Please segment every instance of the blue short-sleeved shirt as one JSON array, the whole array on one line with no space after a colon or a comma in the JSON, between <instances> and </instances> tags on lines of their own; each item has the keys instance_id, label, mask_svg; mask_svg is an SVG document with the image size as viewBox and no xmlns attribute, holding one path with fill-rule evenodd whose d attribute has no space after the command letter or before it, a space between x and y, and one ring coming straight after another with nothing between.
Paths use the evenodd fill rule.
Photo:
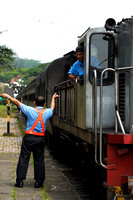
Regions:
<instances>
[{"instance_id":1,"label":"blue short-sleeved shirt","mask_svg":"<svg viewBox=\"0 0 133 200\"><path fill-rule=\"evenodd\" d=\"M84 64L78 60L73 64L73 65L69 71L68 74L70 74L78 76L83 76L84 74Z\"/></svg>"},{"instance_id":2,"label":"blue short-sleeved shirt","mask_svg":"<svg viewBox=\"0 0 133 200\"><path fill-rule=\"evenodd\" d=\"M35 111L35 108L28 106L26 106L26 105L22 103L20 106L21 111L27 116L27 126L26 131L30 130L31 126L32 127L38 116L38 113L36 109ZM45 132L46 130L46 124L49 119L53 114L53 109L51 108L47 108L43 114L43 118L45 127ZM37 125L34 130L36 132L42 132L41 122L39 121ZM37 106L37 108L41 111L43 108L44 107Z\"/></svg>"}]
</instances>

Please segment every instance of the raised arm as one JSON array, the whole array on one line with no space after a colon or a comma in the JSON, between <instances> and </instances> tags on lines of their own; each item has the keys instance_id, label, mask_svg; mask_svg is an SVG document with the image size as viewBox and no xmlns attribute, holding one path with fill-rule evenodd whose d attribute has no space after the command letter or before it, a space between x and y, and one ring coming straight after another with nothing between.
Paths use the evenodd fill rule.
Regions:
<instances>
[{"instance_id":1,"label":"raised arm","mask_svg":"<svg viewBox=\"0 0 133 200\"><path fill-rule=\"evenodd\" d=\"M55 99L59 97L59 94L58 96L55 92L54 95L52 97L51 104L51 108L54 109L55 107Z\"/></svg>"},{"instance_id":2,"label":"raised arm","mask_svg":"<svg viewBox=\"0 0 133 200\"><path fill-rule=\"evenodd\" d=\"M16 99L5 93L4 93L0 95L1 97L10 99L11 102L17 106L18 106L19 109L21 104L17 99Z\"/></svg>"}]
</instances>

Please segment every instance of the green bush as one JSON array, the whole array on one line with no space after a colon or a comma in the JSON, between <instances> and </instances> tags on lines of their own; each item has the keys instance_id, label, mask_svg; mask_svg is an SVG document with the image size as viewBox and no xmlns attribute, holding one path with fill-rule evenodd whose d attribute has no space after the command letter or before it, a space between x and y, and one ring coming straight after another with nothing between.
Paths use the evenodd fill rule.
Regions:
<instances>
[{"instance_id":1,"label":"green bush","mask_svg":"<svg viewBox=\"0 0 133 200\"><path fill-rule=\"evenodd\" d=\"M7 99L4 99L0 100L0 105L6 105L7 103Z\"/></svg>"}]
</instances>

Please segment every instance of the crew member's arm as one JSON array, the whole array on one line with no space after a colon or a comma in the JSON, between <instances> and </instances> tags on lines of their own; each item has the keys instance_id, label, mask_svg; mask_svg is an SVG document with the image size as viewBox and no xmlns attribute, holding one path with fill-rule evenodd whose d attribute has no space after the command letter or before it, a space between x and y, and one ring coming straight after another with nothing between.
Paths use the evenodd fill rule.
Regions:
<instances>
[{"instance_id":1,"label":"crew member's arm","mask_svg":"<svg viewBox=\"0 0 133 200\"><path fill-rule=\"evenodd\" d=\"M51 107L54 111L55 105L55 98L58 98L60 96L55 93L54 94L52 97L51 103Z\"/></svg>"},{"instance_id":2,"label":"crew member's arm","mask_svg":"<svg viewBox=\"0 0 133 200\"><path fill-rule=\"evenodd\" d=\"M17 99L16 99L5 93L4 93L0 95L1 97L10 99L10 101L16 105L16 107L17 105L19 109L21 104Z\"/></svg>"},{"instance_id":3,"label":"crew member's arm","mask_svg":"<svg viewBox=\"0 0 133 200\"><path fill-rule=\"evenodd\" d=\"M76 77L78 77L76 75L68 74L68 78L73 81L76 81Z\"/></svg>"}]
</instances>

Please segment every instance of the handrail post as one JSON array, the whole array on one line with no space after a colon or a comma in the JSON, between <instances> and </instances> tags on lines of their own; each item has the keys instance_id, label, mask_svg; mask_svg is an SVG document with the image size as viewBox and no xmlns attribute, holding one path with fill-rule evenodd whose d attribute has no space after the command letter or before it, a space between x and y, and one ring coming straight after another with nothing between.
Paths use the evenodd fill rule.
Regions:
<instances>
[{"instance_id":1,"label":"handrail post","mask_svg":"<svg viewBox=\"0 0 133 200\"><path fill-rule=\"evenodd\" d=\"M93 70L93 80L92 78L93 92L92 90L93 94L93 99L92 99L94 102L94 107L93 111L94 109L94 114L93 118L94 126L95 140L95 162L99 165L97 157L97 150L98 146L97 131L97 71L95 70Z\"/></svg>"},{"instance_id":2,"label":"handrail post","mask_svg":"<svg viewBox=\"0 0 133 200\"><path fill-rule=\"evenodd\" d=\"M105 72L111 70L109 71L114 71L114 72L116 71L112 68L106 68L108 69L104 69L101 74L100 90L100 116L99 114L100 120L100 165L105 168L107 169L107 165L104 165L102 159L102 131L103 117L103 76Z\"/></svg>"},{"instance_id":3,"label":"handrail post","mask_svg":"<svg viewBox=\"0 0 133 200\"><path fill-rule=\"evenodd\" d=\"M118 108L118 73L115 72L115 104ZM117 135L118 131L118 122L116 114L115 116L115 132Z\"/></svg>"},{"instance_id":4,"label":"handrail post","mask_svg":"<svg viewBox=\"0 0 133 200\"><path fill-rule=\"evenodd\" d=\"M116 111L115 120L115 132L117 135L118 131L118 121L119 123L123 134L125 134L124 126L123 126L122 122L118 109L118 94L119 96L118 89L118 78L119 76L117 72L115 72L115 113Z\"/></svg>"}]
</instances>

